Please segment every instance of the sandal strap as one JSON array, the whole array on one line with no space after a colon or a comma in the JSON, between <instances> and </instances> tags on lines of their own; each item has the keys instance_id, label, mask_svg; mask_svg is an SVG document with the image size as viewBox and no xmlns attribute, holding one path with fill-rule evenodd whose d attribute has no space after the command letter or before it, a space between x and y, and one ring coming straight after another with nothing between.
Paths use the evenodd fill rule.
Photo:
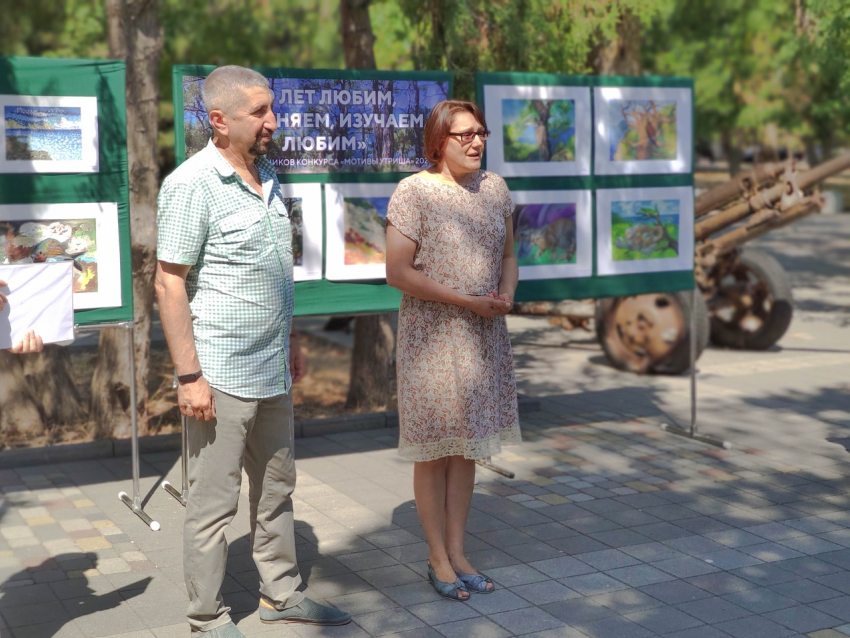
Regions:
<instances>
[{"instance_id":1,"label":"sandal strap","mask_svg":"<svg viewBox=\"0 0 850 638\"><path fill-rule=\"evenodd\" d=\"M494 582L490 578L483 574L464 574L456 572L459 581L460 581L470 589L473 591L489 591L486 585L491 584Z\"/></svg>"},{"instance_id":2,"label":"sandal strap","mask_svg":"<svg viewBox=\"0 0 850 638\"><path fill-rule=\"evenodd\" d=\"M436 574L430 564L428 566L428 575L435 590L442 596L458 600L466 600L466 597L461 597L460 592L469 592L464 582L460 578L456 578L454 582L441 581L436 576Z\"/></svg>"}]
</instances>

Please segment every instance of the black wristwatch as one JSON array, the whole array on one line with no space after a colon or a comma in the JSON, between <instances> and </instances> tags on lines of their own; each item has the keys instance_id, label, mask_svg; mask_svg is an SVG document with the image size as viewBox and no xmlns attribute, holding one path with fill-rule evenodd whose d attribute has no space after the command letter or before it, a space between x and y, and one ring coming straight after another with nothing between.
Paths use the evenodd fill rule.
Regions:
<instances>
[{"instance_id":1,"label":"black wristwatch","mask_svg":"<svg viewBox=\"0 0 850 638\"><path fill-rule=\"evenodd\" d=\"M201 370L196 371L198 372L182 375L177 376L178 383L182 385L187 383L191 383L197 380L203 376L203 374Z\"/></svg>"}]
</instances>

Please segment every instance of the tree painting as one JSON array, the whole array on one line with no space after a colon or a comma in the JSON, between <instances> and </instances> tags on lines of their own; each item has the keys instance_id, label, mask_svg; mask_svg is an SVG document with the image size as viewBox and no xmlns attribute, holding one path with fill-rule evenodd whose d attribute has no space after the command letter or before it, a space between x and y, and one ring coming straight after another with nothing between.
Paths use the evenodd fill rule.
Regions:
<instances>
[{"instance_id":1,"label":"tree painting","mask_svg":"<svg viewBox=\"0 0 850 638\"><path fill-rule=\"evenodd\" d=\"M390 197L345 197L344 202L344 217L343 221L345 253L344 261L345 265L382 264L386 262L386 217Z\"/></svg>"},{"instance_id":2,"label":"tree painting","mask_svg":"<svg viewBox=\"0 0 850 638\"><path fill-rule=\"evenodd\" d=\"M575 160L575 100L543 100L503 99L502 104L502 117L504 136L504 161L509 162L562 162Z\"/></svg>"},{"instance_id":3,"label":"tree painting","mask_svg":"<svg viewBox=\"0 0 850 638\"><path fill-rule=\"evenodd\" d=\"M514 226L515 250L519 266L532 266L576 263L576 203L553 204L531 204L517 205L514 214Z\"/></svg>"},{"instance_id":4,"label":"tree painting","mask_svg":"<svg viewBox=\"0 0 850 638\"><path fill-rule=\"evenodd\" d=\"M303 237L304 233L303 226L303 205L302 198L298 197L294 198L285 198L283 201L289 215L290 224L292 239L293 265L298 266L303 265Z\"/></svg>"},{"instance_id":5,"label":"tree painting","mask_svg":"<svg viewBox=\"0 0 850 638\"><path fill-rule=\"evenodd\" d=\"M610 139L610 159L615 161L672 160L677 159L676 101L644 100L612 100L609 105Z\"/></svg>"},{"instance_id":6,"label":"tree painting","mask_svg":"<svg viewBox=\"0 0 850 638\"><path fill-rule=\"evenodd\" d=\"M612 203L612 240L614 261L628 261L678 257L679 253L678 235L679 231L679 200L660 200L642 201L621 201Z\"/></svg>"}]
</instances>

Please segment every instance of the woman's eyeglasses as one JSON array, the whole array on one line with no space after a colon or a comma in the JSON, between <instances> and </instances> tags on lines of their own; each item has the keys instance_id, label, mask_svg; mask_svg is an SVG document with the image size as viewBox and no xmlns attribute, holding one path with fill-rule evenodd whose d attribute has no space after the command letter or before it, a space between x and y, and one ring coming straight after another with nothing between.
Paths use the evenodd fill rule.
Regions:
<instances>
[{"instance_id":1,"label":"woman's eyeglasses","mask_svg":"<svg viewBox=\"0 0 850 638\"><path fill-rule=\"evenodd\" d=\"M479 131L471 131L459 133L448 133L449 136L454 136L459 138L462 144L466 145L472 143L476 135L483 141L487 141L491 132L488 130L481 130Z\"/></svg>"}]
</instances>

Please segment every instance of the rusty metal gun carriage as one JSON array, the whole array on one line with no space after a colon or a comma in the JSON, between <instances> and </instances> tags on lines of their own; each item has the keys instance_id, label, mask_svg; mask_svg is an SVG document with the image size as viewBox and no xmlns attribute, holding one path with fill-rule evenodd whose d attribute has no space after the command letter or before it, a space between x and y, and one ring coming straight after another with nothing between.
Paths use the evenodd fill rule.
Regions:
<instances>
[{"instance_id":1,"label":"rusty metal gun carriage","mask_svg":"<svg viewBox=\"0 0 850 638\"><path fill-rule=\"evenodd\" d=\"M793 299L789 278L777 261L767 253L744 245L768 232L791 224L820 210L823 202L816 185L828 178L850 168L850 154L845 154L811 169L803 170L792 161L759 165L701 194L695 201L695 280L701 292L694 305L690 293L662 293L601 299L594 305L581 301L517 303L517 314L548 315L566 328L588 326L590 318L594 318L597 339L614 367L639 373L683 373L690 363L688 342L692 313L696 313L696 336L698 356L711 341L718 346L740 349L764 350L779 341L790 325L793 313Z\"/></svg>"}]
</instances>

